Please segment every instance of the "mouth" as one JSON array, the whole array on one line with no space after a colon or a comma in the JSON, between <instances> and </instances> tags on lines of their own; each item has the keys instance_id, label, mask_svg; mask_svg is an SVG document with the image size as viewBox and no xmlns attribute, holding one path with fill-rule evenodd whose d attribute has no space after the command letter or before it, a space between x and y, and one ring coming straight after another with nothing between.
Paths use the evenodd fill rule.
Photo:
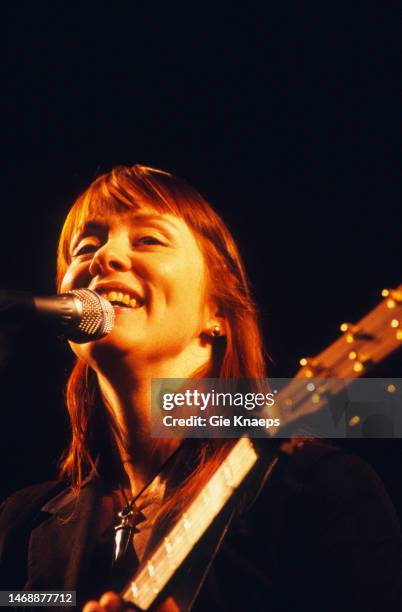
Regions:
<instances>
[{"instance_id":1,"label":"mouth","mask_svg":"<svg viewBox=\"0 0 402 612\"><path fill-rule=\"evenodd\" d=\"M94 287L93 290L111 303L115 307L119 309L123 308L126 309L137 309L143 306L145 302L145 300L130 288L119 284L114 285L110 284L111 285L99 285Z\"/></svg>"}]
</instances>

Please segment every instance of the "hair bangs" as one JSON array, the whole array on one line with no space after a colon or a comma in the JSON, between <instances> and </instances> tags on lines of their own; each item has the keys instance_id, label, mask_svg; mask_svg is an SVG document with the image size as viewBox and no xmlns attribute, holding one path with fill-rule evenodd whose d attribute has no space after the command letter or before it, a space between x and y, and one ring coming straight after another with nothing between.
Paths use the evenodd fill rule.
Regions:
<instances>
[{"instance_id":1,"label":"hair bangs","mask_svg":"<svg viewBox=\"0 0 402 612\"><path fill-rule=\"evenodd\" d=\"M70 262L70 245L75 234L84 226L87 221L113 214L131 211L135 212L144 207L151 208L160 213L168 213L181 217L180 206L177 200L173 199L166 188L158 178L165 176L175 179L168 173L143 166L136 165L128 172L126 167L116 167L109 173L99 177L90 186L86 191L77 198L66 218L60 237L58 248L57 271L57 287L60 287L61 281Z\"/></svg>"}]
</instances>

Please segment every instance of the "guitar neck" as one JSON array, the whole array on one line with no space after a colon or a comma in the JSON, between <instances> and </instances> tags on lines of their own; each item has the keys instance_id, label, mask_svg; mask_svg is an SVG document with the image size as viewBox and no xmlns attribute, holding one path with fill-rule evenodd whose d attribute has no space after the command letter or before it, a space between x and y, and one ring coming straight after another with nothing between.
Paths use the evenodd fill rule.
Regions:
<instances>
[{"instance_id":1,"label":"guitar neck","mask_svg":"<svg viewBox=\"0 0 402 612\"><path fill-rule=\"evenodd\" d=\"M123 599L132 603L142 610L147 610L172 577L178 568L194 547L255 464L258 456L250 440L242 437L236 444L204 487L156 549L139 569L134 580L130 583L122 594Z\"/></svg>"}]
</instances>

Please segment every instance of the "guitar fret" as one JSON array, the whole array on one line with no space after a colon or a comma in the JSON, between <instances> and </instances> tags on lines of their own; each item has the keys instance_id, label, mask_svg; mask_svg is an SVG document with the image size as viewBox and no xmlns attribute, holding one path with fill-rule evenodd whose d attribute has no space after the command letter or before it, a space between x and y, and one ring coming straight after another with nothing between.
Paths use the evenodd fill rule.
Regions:
<instances>
[{"instance_id":1,"label":"guitar fret","mask_svg":"<svg viewBox=\"0 0 402 612\"><path fill-rule=\"evenodd\" d=\"M147 566L148 573L151 578L154 577L155 573L155 569L152 563L148 561Z\"/></svg>"},{"instance_id":2,"label":"guitar fret","mask_svg":"<svg viewBox=\"0 0 402 612\"><path fill-rule=\"evenodd\" d=\"M228 486L232 487L234 482L234 478L232 466L230 464L226 466L225 465L223 473L227 484Z\"/></svg>"},{"instance_id":3,"label":"guitar fret","mask_svg":"<svg viewBox=\"0 0 402 612\"><path fill-rule=\"evenodd\" d=\"M191 529L191 523L188 517L188 515L187 513L183 513L183 524L185 531L187 531Z\"/></svg>"}]
</instances>

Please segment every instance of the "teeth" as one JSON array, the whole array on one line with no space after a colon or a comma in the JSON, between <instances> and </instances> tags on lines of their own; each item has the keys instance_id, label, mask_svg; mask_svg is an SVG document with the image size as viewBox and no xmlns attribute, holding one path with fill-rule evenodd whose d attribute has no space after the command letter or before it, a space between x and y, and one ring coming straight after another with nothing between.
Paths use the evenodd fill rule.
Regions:
<instances>
[{"instance_id":1,"label":"teeth","mask_svg":"<svg viewBox=\"0 0 402 612\"><path fill-rule=\"evenodd\" d=\"M122 292L111 291L102 293L104 298L111 302L120 302L132 308L137 308L137 299L133 298L128 294L123 294Z\"/></svg>"}]
</instances>

